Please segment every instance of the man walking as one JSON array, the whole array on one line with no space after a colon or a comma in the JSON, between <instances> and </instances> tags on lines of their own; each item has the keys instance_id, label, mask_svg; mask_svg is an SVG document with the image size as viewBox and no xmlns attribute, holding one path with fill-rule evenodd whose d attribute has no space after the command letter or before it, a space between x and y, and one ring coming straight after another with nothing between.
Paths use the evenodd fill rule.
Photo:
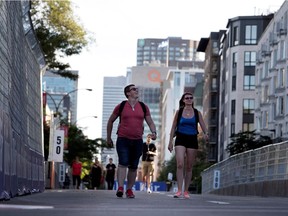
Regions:
<instances>
[{"instance_id":1,"label":"man walking","mask_svg":"<svg viewBox=\"0 0 288 216\"><path fill-rule=\"evenodd\" d=\"M114 185L115 175L116 166L115 165L112 158L109 158L109 162L106 166L106 181L108 186L108 190L112 190Z\"/></svg>"},{"instance_id":2,"label":"man walking","mask_svg":"<svg viewBox=\"0 0 288 216\"><path fill-rule=\"evenodd\" d=\"M124 93L128 101L118 104L114 109L110 117L107 124L107 144L111 147L113 147L113 143L111 139L111 133L113 128L113 124L115 120L119 117L119 122L117 134L116 148L119 160L117 172L118 188L116 195L118 197L122 197L124 192L124 182L127 176L127 183L126 198L134 198L135 196L132 190L132 188L135 183L137 174L137 170L140 158L142 154L143 137L143 124L145 120L149 127L152 133L150 135L153 140L157 139L156 129L155 125L151 117L150 112L148 106L138 100L138 88L136 88L134 84L130 84L124 88ZM128 167L128 173L126 172Z\"/></svg>"},{"instance_id":3,"label":"man walking","mask_svg":"<svg viewBox=\"0 0 288 216\"><path fill-rule=\"evenodd\" d=\"M154 143L151 143L151 137L148 133L147 137L146 142L143 143L142 163L143 177L143 185L145 189L145 184L147 187L147 193L152 193L151 188L151 180L153 176L154 168L154 156L156 156L156 147Z\"/></svg>"}]
</instances>

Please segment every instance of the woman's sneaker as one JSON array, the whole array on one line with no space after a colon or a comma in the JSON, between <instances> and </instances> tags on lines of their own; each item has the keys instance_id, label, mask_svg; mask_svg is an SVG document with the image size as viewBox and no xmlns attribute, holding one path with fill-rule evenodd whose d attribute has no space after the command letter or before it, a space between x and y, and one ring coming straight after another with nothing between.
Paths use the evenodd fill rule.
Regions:
<instances>
[{"instance_id":1,"label":"woman's sneaker","mask_svg":"<svg viewBox=\"0 0 288 216\"><path fill-rule=\"evenodd\" d=\"M124 191L123 187L118 187L118 189L116 193L116 196L119 197L123 197L123 191Z\"/></svg>"},{"instance_id":2,"label":"woman's sneaker","mask_svg":"<svg viewBox=\"0 0 288 216\"><path fill-rule=\"evenodd\" d=\"M175 193L173 197L176 198L180 198L182 193L180 192L182 191L178 191L176 194Z\"/></svg>"},{"instance_id":3,"label":"woman's sneaker","mask_svg":"<svg viewBox=\"0 0 288 216\"><path fill-rule=\"evenodd\" d=\"M126 197L129 198L135 198L135 196L132 190L131 189L127 189L126 193Z\"/></svg>"},{"instance_id":4,"label":"woman's sneaker","mask_svg":"<svg viewBox=\"0 0 288 216\"><path fill-rule=\"evenodd\" d=\"M190 197L189 193L186 191L184 193L184 198L189 199Z\"/></svg>"}]
</instances>

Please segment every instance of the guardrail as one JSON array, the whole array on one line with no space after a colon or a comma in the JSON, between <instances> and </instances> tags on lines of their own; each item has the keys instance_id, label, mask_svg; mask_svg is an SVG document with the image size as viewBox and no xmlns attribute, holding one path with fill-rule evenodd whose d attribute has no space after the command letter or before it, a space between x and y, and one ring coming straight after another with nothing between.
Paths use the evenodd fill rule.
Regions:
<instances>
[{"instance_id":1,"label":"guardrail","mask_svg":"<svg viewBox=\"0 0 288 216\"><path fill-rule=\"evenodd\" d=\"M245 195L268 196L288 196L288 141L270 145L257 149L234 155L227 159L211 166L202 172L202 193L212 193L224 195Z\"/></svg>"}]
</instances>

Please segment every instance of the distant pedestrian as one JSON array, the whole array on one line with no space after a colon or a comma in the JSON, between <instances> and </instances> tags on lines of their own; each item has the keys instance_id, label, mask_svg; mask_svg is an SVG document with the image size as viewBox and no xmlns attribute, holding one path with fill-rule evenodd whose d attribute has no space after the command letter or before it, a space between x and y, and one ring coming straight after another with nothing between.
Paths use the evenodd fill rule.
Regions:
<instances>
[{"instance_id":1,"label":"distant pedestrian","mask_svg":"<svg viewBox=\"0 0 288 216\"><path fill-rule=\"evenodd\" d=\"M80 189L81 179L82 167L82 163L80 161L78 156L76 156L75 159L72 164L72 174L73 188L76 189Z\"/></svg>"},{"instance_id":2,"label":"distant pedestrian","mask_svg":"<svg viewBox=\"0 0 288 216\"><path fill-rule=\"evenodd\" d=\"M65 179L63 185L63 189L69 189L70 185L70 178L68 174L69 173L65 173Z\"/></svg>"},{"instance_id":3,"label":"distant pedestrian","mask_svg":"<svg viewBox=\"0 0 288 216\"><path fill-rule=\"evenodd\" d=\"M151 180L153 179L154 167L154 158L157 154L156 151L156 147L154 143L151 143L151 138L150 134L148 134L146 140L147 141L143 143L142 162L143 181L143 184L144 188L147 187L146 189L147 193L151 193Z\"/></svg>"},{"instance_id":4,"label":"distant pedestrian","mask_svg":"<svg viewBox=\"0 0 288 216\"><path fill-rule=\"evenodd\" d=\"M101 183L102 173L102 167L97 157L95 160L95 161L91 167L90 175L91 179L92 189L96 190L99 189Z\"/></svg>"},{"instance_id":5,"label":"distant pedestrian","mask_svg":"<svg viewBox=\"0 0 288 216\"><path fill-rule=\"evenodd\" d=\"M116 166L113 162L113 159L111 158L109 158L109 162L106 166L106 181L108 186L108 190L113 190L114 183L115 179L115 174Z\"/></svg>"}]
</instances>

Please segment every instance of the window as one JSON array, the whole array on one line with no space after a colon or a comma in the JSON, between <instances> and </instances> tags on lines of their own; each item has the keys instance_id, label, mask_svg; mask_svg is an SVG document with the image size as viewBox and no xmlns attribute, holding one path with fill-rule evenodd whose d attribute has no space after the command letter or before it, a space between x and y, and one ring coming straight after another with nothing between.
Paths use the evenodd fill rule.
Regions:
<instances>
[{"instance_id":1,"label":"window","mask_svg":"<svg viewBox=\"0 0 288 216\"><path fill-rule=\"evenodd\" d=\"M245 75L244 78L244 90L255 90L255 75Z\"/></svg>"},{"instance_id":2,"label":"window","mask_svg":"<svg viewBox=\"0 0 288 216\"><path fill-rule=\"evenodd\" d=\"M247 25L245 29L245 44L257 44L257 26L255 25Z\"/></svg>"},{"instance_id":3,"label":"window","mask_svg":"<svg viewBox=\"0 0 288 216\"><path fill-rule=\"evenodd\" d=\"M245 55L244 59L245 57L244 62L244 66L255 66L256 64L256 52L252 51L248 51L243 54Z\"/></svg>"},{"instance_id":4,"label":"window","mask_svg":"<svg viewBox=\"0 0 288 216\"><path fill-rule=\"evenodd\" d=\"M253 131L254 129L254 123L243 123L243 131Z\"/></svg>"},{"instance_id":5,"label":"window","mask_svg":"<svg viewBox=\"0 0 288 216\"><path fill-rule=\"evenodd\" d=\"M286 48L285 45L285 41L281 40L279 44L278 42L278 48L277 46L278 51L277 56L277 60L285 60L286 53L285 52Z\"/></svg>"},{"instance_id":6,"label":"window","mask_svg":"<svg viewBox=\"0 0 288 216\"><path fill-rule=\"evenodd\" d=\"M238 33L238 26L235 26L233 29L233 45L235 46L239 44L239 41L238 36L239 38Z\"/></svg>"},{"instance_id":7,"label":"window","mask_svg":"<svg viewBox=\"0 0 288 216\"><path fill-rule=\"evenodd\" d=\"M216 78L212 78L212 90L217 90L217 79Z\"/></svg>"},{"instance_id":8,"label":"window","mask_svg":"<svg viewBox=\"0 0 288 216\"><path fill-rule=\"evenodd\" d=\"M246 114L254 114L255 104L255 100L253 99L244 99L243 102L243 113Z\"/></svg>"},{"instance_id":9,"label":"window","mask_svg":"<svg viewBox=\"0 0 288 216\"><path fill-rule=\"evenodd\" d=\"M235 91L236 89L236 75L233 75L232 78L232 91Z\"/></svg>"},{"instance_id":10,"label":"window","mask_svg":"<svg viewBox=\"0 0 288 216\"><path fill-rule=\"evenodd\" d=\"M237 63L238 53L236 52L232 54L234 55L232 56L233 60L232 58L233 63L232 67L235 68L237 67Z\"/></svg>"},{"instance_id":11,"label":"window","mask_svg":"<svg viewBox=\"0 0 288 216\"><path fill-rule=\"evenodd\" d=\"M175 86L180 86L180 72L175 72L175 79L174 77Z\"/></svg>"},{"instance_id":12,"label":"window","mask_svg":"<svg viewBox=\"0 0 288 216\"><path fill-rule=\"evenodd\" d=\"M279 82L278 80L279 87L284 87L284 83L285 83L284 79L284 75L285 71L284 68L281 68L279 71L279 77L278 75Z\"/></svg>"},{"instance_id":13,"label":"window","mask_svg":"<svg viewBox=\"0 0 288 216\"><path fill-rule=\"evenodd\" d=\"M282 97L278 97L277 102L277 109L278 107L277 114L279 115L283 115L284 113L284 98Z\"/></svg>"},{"instance_id":14,"label":"window","mask_svg":"<svg viewBox=\"0 0 288 216\"><path fill-rule=\"evenodd\" d=\"M218 47L218 42L214 41L212 45L213 47L212 53L215 55L218 55L219 50Z\"/></svg>"},{"instance_id":15,"label":"window","mask_svg":"<svg viewBox=\"0 0 288 216\"><path fill-rule=\"evenodd\" d=\"M235 115L236 109L236 102L237 101L233 100L231 102L231 115Z\"/></svg>"},{"instance_id":16,"label":"window","mask_svg":"<svg viewBox=\"0 0 288 216\"><path fill-rule=\"evenodd\" d=\"M235 123L232 123L231 126L231 135L235 134Z\"/></svg>"},{"instance_id":17,"label":"window","mask_svg":"<svg viewBox=\"0 0 288 216\"><path fill-rule=\"evenodd\" d=\"M193 82L193 78L192 74L188 73L190 72L185 72L185 83L186 85L190 84L190 86Z\"/></svg>"}]
</instances>

